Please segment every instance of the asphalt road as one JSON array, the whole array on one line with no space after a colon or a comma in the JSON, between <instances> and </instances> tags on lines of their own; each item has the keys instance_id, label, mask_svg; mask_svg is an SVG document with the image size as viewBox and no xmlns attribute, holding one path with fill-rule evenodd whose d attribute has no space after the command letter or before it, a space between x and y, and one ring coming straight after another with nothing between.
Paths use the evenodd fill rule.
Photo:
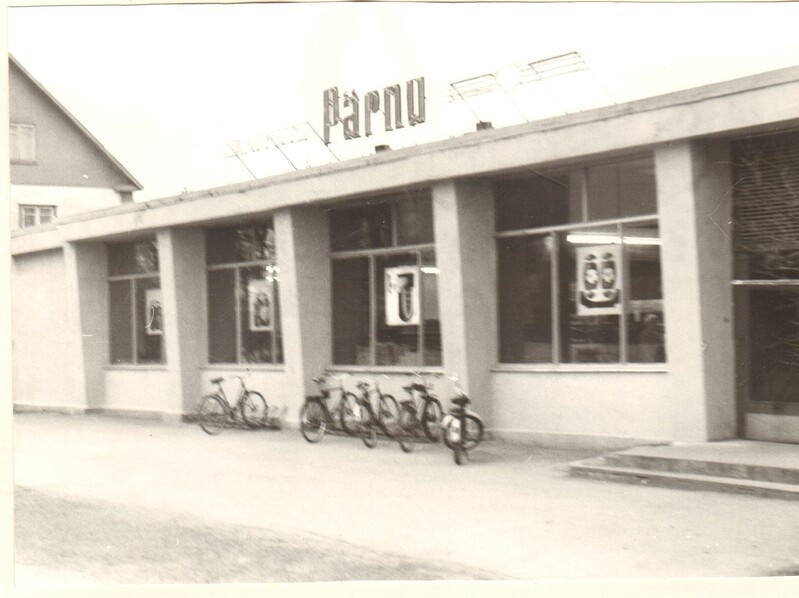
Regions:
<instances>
[{"instance_id":1,"label":"asphalt road","mask_svg":"<svg viewBox=\"0 0 799 598\"><path fill-rule=\"evenodd\" d=\"M486 579L565 580L795 575L799 569L799 502L705 492L657 488L569 478L564 472L567 462L590 455L584 451L559 451L489 442L475 450L471 463L458 468L443 446L421 445L410 455L403 454L395 443L382 441L371 451L352 438L328 437L315 446L304 442L297 431L257 432L230 430L211 438L192 425L151 423L97 417L27 414L15 416L16 550L18 587L61 587L97 583L178 583L374 579Z\"/></svg>"}]
</instances>

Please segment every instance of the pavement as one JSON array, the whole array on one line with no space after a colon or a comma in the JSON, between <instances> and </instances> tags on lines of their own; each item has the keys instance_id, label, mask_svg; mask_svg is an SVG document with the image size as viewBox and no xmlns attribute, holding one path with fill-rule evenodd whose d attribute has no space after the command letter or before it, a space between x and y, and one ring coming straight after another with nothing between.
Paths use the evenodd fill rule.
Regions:
<instances>
[{"instance_id":1,"label":"pavement","mask_svg":"<svg viewBox=\"0 0 799 598\"><path fill-rule=\"evenodd\" d=\"M472 452L470 463L459 468L443 445L418 444L412 454L403 454L396 443L383 439L371 451L355 438L327 436L318 444L307 444L296 430L268 431L227 430L218 436L207 436L196 425L132 420L97 416L28 413L14 415L15 486L57 497L106 502L220 525L257 527L276 532L342 541L364 549L463 566L494 577L523 580L574 580L782 576L799 574L799 502L749 496L621 484L567 477L568 463L598 454L592 451L552 449L487 441ZM28 569L41 570L47 563L24 563Z\"/></svg>"}]
</instances>

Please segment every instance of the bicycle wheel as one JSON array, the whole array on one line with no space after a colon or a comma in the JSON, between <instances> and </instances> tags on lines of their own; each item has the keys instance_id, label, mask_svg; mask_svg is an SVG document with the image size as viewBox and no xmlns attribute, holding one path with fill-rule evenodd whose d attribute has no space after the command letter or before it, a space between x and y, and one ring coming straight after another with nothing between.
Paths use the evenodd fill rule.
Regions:
<instances>
[{"instance_id":1,"label":"bicycle wheel","mask_svg":"<svg viewBox=\"0 0 799 598\"><path fill-rule=\"evenodd\" d=\"M431 399L427 401L422 414L422 427L426 437L433 442L438 442L441 436L441 421L443 417L443 411L440 402L436 399Z\"/></svg>"},{"instance_id":2,"label":"bicycle wheel","mask_svg":"<svg viewBox=\"0 0 799 598\"><path fill-rule=\"evenodd\" d=\"M484 426L482 420L477 416L473 414L466 414L461 431L462 439L462 446L464 450L469 450L475 447L483 440L484 434Z\"/></svg>"},{"instance_id":3,"label":"bicycle wheel","mask_svg":"<svg viewBox=\"0 0 799 598\"><path fill-rule=\"evenodd\" d=\"M341 399L339 407L339 419L341 427L348 435L355 435L358 431L358 420L359 407L357 398L352 392L346 392Z\"/></svg>"},{"instance_id":4,"label":"bicycle wheel","mask_svg":"<svg viewBox=\"0 0 799 598\"><path fill-rule=\"evenodd\" d=\"M268 410L267 404L263 396L258 391L248 391L241 397L240 407L242 418L245 424L251 428L266 425Z\"/></svg>"},{"instance_id":5,"label":"bicycle wheel","mask_svg":"<svg viewBox=\"0 0 799 598\"><path fill-rule=\"evenodd\" d=\"M324 436L326 428L325 414L322 405L315 401L308 401L303 406L300 412L300 429L301 433L306 440L311 443L316 443Z\"/></svg>"},{"instance_id":6,"label":"bicycle wheel","mask_svg":"<svg viewBox=\"0 0 799 598\"><path fill-rule=\"evenodd\" d=\"M373 448L377 442L377 436L374 419L371 409L364 405L360 405L360 414L361 418L360 423L360 432L363 443L369 448Z\"/></svg>"},{"instance_id":7,"label":"bicycle wheel","mask_svg":"<svg viewBox=\"0 0 799 598\"><path fill-rule=\"evenodd\" d=\"M414 407L409 405L403 407L400 413L398 425L397 436L400 447L402 451L408 453L412 451L415 445L416 439L416 431L418 427L418 420Z\"/></svg>"},{"instance_id":8,"label":"bicycle wheel","mask_svg":"<svg viewBox=\"0 0 799 598\"><path fill-rule=\"evenodd\" d=\"M377 422L381 430L389 437L393 437L396 432L398 424L400 411L398 403L394 397L390 395L381 395L378 403Z\"/></svg>"},{"instance_id":9,"label":"bicycle wheel","mask_svg":"<svg viewBox=\"0 0 799 598\"><path fill-rule=\"evenodd\" d=\"M222 398L216 395L206 395L200 400L197 412L197 418L201 428L208 434L213 435L218 434L226 427L229 413L228 406Z\"/></svg>"}]
</instances>

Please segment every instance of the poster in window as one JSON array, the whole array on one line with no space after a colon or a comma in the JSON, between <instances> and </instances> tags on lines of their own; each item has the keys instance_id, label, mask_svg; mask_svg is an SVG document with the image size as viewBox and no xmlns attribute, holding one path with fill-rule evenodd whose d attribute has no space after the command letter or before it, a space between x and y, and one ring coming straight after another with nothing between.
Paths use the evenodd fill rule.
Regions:
<instances>
[{"instance_id":1,"label":"poster in window","mask_svg":"<svg viewBox=\"0 0 799 598\"><path fill-rule=\"evenodd\" d=\"M391 326L419 325L420 321L420 297L419 284L420 280L418 266L403 266L397 267L385 268L385 293L386 325Z\"/></svg>"},{"instance_id":2,"label":"poster in window","mask_svg":"<svg viewBox=\"0 0 799 598\"><path fill-rule=\"evenodd\" d=\"M163 317L162 296L161 289L145 289L145 330L146 334L155 336L163 334Z\"/></svg>"},{"instance_id":3,"label":"poster in window","mask_svg":"<svg viewBox=\"0 0 799 598\"><path fill-rule=\"evenodd\" d=\"M248 281L248 296L249 328L251 332L271 331L273 328L273 303L272 282L268 280L257 279Z\"/></svg>"},{"instance_id":4,"label":"poster in window","mask_svg":"<svg viewBox=\"0 0 799 598\"><path fill-rule=\"evenodd\" d=\"M620 245L600 245L595 246L580 247L576 248L577 280L577 315L585 316L621 314L620 289Z\"/></svg>"}]
</instances>

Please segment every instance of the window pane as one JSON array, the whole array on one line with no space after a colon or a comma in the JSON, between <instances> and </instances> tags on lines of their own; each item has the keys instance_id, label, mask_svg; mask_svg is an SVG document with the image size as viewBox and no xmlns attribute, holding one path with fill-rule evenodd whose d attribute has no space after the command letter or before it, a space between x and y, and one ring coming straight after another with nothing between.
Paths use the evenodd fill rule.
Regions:
<instances>
[{"instance_id":1,"label":"window pane","mask_svg":"<svg viewBox=\"0 0 799 598\"><path fill-rule=\"evenodd\" d=\"M422 360L419 351L419 323L421 322L420 277L416 252L375 257L375 277L377 320L376 365L422 365Z\"/></svg>"},{"instance_id":2,"label":"window pane","mask_svg":"<svg viewBox=\"0 0 799 598\"><path fill-rule=\"evenodd\" d=\"M340 365L371 365L369 262L369 258L355 258L332 260L333 351L334 363Z\"/></svg>"},{"instance_id":3,"label":"window pane","mask_svg":"<svg viewBox=\"0 0 799 598\"><path fill-rule=\"evenodd\" d=\"M421 313L423 320L423 361L425 366L437 366L442 365L441 335L439 313L438 286L439 269L436 264L435 254L434 250L426 250L421 253L422 262L421 277Z\"/></svg>"},{"instance_id":4,"label":"window pane","mask_svg":"<svg viewBox=\"0 0 799 598\"><path fill-rule=\"evenodd\" d=\"M36 213L35 208L29 207L22 207L22 221L21 226L24 228L31 227L36 225Z\"/></svg>"},{"instance_id":5,"label":"window pane","mask_svg":"<svg viewBox=\"0 0 799 598\"><path fill-rule=\"evenodd\" d=\"M145 273L158 273L159 267L157 243L155 239L136 242L111 244L108 246L109 262L109 274L114 275Z\"/></svg>"},{"instance_id":6,"label":"window pane","mask_svg":"<svg viewBox=\"0 0 799 598\"><path fill-rule=\"evenodd\" d=\"M601 220L657 213L655 176L653 160L649 158L589 168L587 177L588 213L589 220Z\"/></svg>"},{"instance_id":7,"label":"window pane","mask_svg":"<svg viewBox=\"0 0 799 598\"><path fill-rule=\"evenodd\" d=\"M252 226L215 229L206 230L206 248L207 264L235 263L257 261L265 261L273 265L277 263L276 257L274 231L271 222Z\"/></svg>"},{"instance_id":8,"label":"window pane","mask_svg":"<svg viewBox=\"0 0 799 598\"><path fill-rule=\"evenodd\" d=\"M773 404L786 403L799 403L799 394L795 391L799 383L799 294L796 290L782 289L753 289L743 288L737 290L736 301L745 306L748 313L748 325L746 329L748 346L746 354L750 361L748 368L751 377L749 390L750 400L768 402Z\"/></svg>"},{"instance_id":9,"label":"window pane","mask_svg":"<svg viewBox=\"0 0 799 598\"><path fill-rule=\"evenodd\" d=\"M110 281L110 331L110 360L112 364L133 363L132 332L132 282L128 280Z\"/></svg>"},{"instance_id":10,"label":"window pane","mask_svg":"<svg viewBox=\"0 0 799 598\"><path fill-rule=\"evenodd\" d=\"M391 205L387 203L383 204L344 209L334 210L331 215L331 246L334 251L365 249L391 246L392 238Z\"/></svg>"},{"instance_id":11,"label":"window pane","mask_svg":"<svg viewBox=\"0 0 799 598\"><path fill-rule=\"evenodd\" d=\"M570 185L570 177L566 176L548 177L532 176L525 178L498 182L495 187L496 201L496 229L501 231L525 229L582 221L579 185Z\"/></svg>"},{"instance_id":12,"label":"window pane","mask_svg":"<svg viewBox=\"0 0 799 598\"><path fill-rule=\"evenodd\" d=\"M208 319L209 341L209 363L237 363L236 338L235 301L234 291L235 287L235 270L231 269L213 270L208 271Z\"/></svg>"},{"instance_id":13,"label":"window pane","mask_svg":"<svg viewBox=\"0 0 799 598\"><path fill-rule=\"evenodd\" d=\"M560 278L559 299L560 303L561 359L564 363L618 362L620 357L619 348L619 316L621 312L620 269L619 257L621 245L617 226L576 230L559 234L559 274Z\"/></svg>"},{"instance_id":14,"label":"window pane","mask_svg":"<svg viewBox=\"0 0 799 598\"><path fill-rule=\"evenodd\" d=\"M134 280L136 291L136 302L135 319L137 358L137 363L163 363L163 314L159 278L147 278Z\"/></svg>"},{"instance_id":15,"label":"window pane","mask_svg":"<svg viewBox=\"0 0 799 598\"><path fill-rule=\"evenodd\" d=\"M276 293L275 273L272 266L257 266L240 269L241 356L244 363L274 363L278 362L276 352L273 347L273 338L277 316L275 301Z\"/></svg>"},{"instance_id":16,"label":"window pane","mask_svg":"<svg viewBox=\"0 0 799 598\"><path fill-rule=\"evenodd\" d=\"M549 235L498 239L498 263L500 347L500 361L504 363L547 363L553 360L552 346L551 254L552 241Z\"/></svg>"},{"instance_id":17,"label":"window pane","mask_svg":"<svg viewBox=\"0 0 799 598\"><path fill-rule=\"evenodd\" d=\"M422 195L418 193L399 200L396 204L397 232L397 245L405 245L429 243L434 243L432 203L430 197L426 194Z\"/></svg>"},{"instance_id":18,"label":"window pane","mask_svg":"<svg viewBox=\"0 0 799 598\"><path fill-rule=\"evenodd\" d=\"M40 208L40 223L43 224L49 223L52 221L54 214L54 210L52 207L44 206Z\"/></svg>"},{"instance_id":19,"label":"window pane","mask_svg":"<svg viewBox=\"0 0 799 598\"><path fill-rule=\"evenodd\" d=\"M624 226L624 252L627 265L629 297L627 308L628 359L631 362L665 362L665 353L662 284L661 280L660 243L657 223Z\"/></svg>"}]
</instances>

